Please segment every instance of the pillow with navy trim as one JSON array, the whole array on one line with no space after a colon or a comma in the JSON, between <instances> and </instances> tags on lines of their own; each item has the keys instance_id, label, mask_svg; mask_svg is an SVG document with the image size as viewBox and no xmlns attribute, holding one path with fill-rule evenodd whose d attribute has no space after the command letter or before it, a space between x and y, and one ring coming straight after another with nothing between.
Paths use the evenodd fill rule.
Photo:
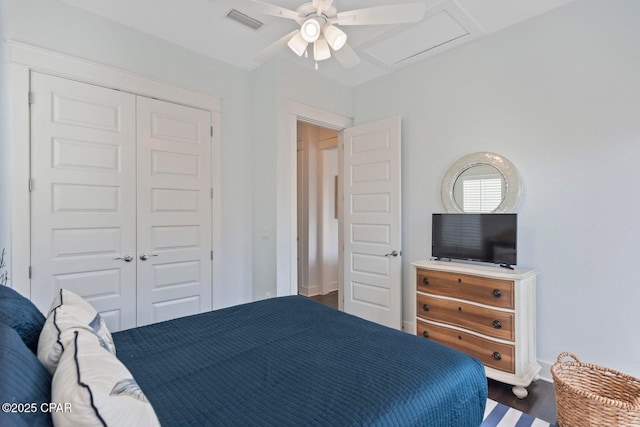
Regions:
<instances>
[{"instance_id":1,"label":"pillow with navy trim","mask_svg":"<svg viewBox=\"0 0 640 427\"><path fill-rule=\"evenodd\" d=\"M12 327L0 322L0 404L29 404L29 411L17 411L17 406L15 411L0 411L0 426L52 426L51 417L48 411L43 412L40 410L43 403L48 404L51 400L51 376L25 344L19 334Z\"/></svg>"},{"instance_id":2,"label":"pillow with navy trim","mask_svg":"<svg viewBox=\"0 0 640 427\"><path fill-rule=\"evenodd\" d=\"M111 334L104 321L94 307L82 297L66 289L60 289L54 298L51 305L49 312L62 305L67 306L73 306L86 311L92 317L91 326L99 337L106 343L115 355L115 347Z\"/></svg>"},{"instance_id":3,"label":"pillow with navy trim","mask_svg":"<svg viewBox=\"0 0 640 427\"><path fill-rule=\"evenodd\" d=\"M130 426L151 427L160 425L153 408L127 368L111 353L102 346L97 336L87 329L69 329L62 333L62 340L69 343L61 357L52 382L52 403L70 404L71 412L53 412L52 417L56 427L108 426Z\"/></svg>"},{"instance_id":4,"label":"pillow with navy trim","mask_svg":"<svg viewBox=\"0 0 640 427\"><path fill-rule=\"evenodd\" d=\"M39 336L45 322L45 317L31 301L23 296L13 289L6 286L0 285L0 321L14 329L19 335L30 350L35 354L37 350Z\"/></svg>"},{"instance_id":5,"label":"pillow with navy trim","mask_svg":"<svg viewBox=\"0 0 640 427\"><path fill-rule=\"evenodd\" d=\"M84 328L96 334L102 346L115 355L115 346L111 334L99 313L83 298L65 289L61 289L54 299L38 341L37 354L38 358L51 374L54 373L61 355L65 349L66 345L65 341L61 338L61 334L69 328Z\"/></svg>"}]
</instances>

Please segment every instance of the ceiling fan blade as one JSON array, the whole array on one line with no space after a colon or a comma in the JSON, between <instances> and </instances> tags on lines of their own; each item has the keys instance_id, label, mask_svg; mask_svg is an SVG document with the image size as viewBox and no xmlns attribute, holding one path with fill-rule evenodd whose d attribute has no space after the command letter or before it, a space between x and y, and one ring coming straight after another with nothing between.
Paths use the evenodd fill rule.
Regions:
<instances>
[{"instance_id":1,"label":"ceiling fan blade","mask_svg":"<svg viewBox=\"0 0 640 427\"><path fill-rule=\"evenodd\" d=\"M248 8L253 12L273 16L290 19L296 20L299 18L297 12L289 9L284 8L274 5L256 0L246 0L241 3Z\"/></svg>"},{"instance_id":2,"label":"ceiling fan blade","mask_svg":"<svg viewBox=\"0 0 640 427\"><path fill-rule=\"evenodd\" d=\"M332 6L333 2L333 0L314 0L313 2L313 6L317 11L317 15L319 15L326 11Z\"/></svg>"},{"instance_id":3,"label":"ceiling fan blade","mask_svg":"<svg viewBox=\"0 0 640 427\"><path fill-rule=\"evenodd\" d=\"M338 13L334 23L341 25L370 25L393 24L416 22L422 20L426 11L426 5L421 3L413 3L409 4L403 4L373 7L342 12Z\"/></svg>"},{"instance_id":4,"label":"ceiling fan blade","mask_svg":"<svg viewBox=\"0 0 640 427\"><path fill-rule=\"evenodd\" d=\"M353 49L346 43L342 48L336 51L332 51L333 55L340 64L345 68L352 68L359 64L361 61L359 57Z\"/></svg>"},{"instance_id":5,"label":"ceiling fan blade","mask_svg":"<svg viewBox=\"0 0 640 427\"><path fill-rule=\"evenodd\" d=\"M284 48L286 48L288 42L294 35L301 30L297 29L292 31L268 46L264 49L254 58L256 61L263 62L275 55Z\"/></svg>"}]
</instances>

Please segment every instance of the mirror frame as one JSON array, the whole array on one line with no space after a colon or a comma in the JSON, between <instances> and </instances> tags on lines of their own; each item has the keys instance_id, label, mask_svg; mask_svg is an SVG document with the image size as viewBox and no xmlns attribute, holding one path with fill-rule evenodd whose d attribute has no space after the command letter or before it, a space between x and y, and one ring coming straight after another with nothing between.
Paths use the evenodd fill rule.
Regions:
<instances>
[{"instance_id":1,"label":"mirror frame","mask_svg":"<svg viewBox=\"0 0 640 427\"><path fill-rule=\"evenodd\" d=\"M522 184L518 173L514 165L506 158L497 154L489 152L477 152L462 157L451 166L446 173L442 183L441 194L442 201L446 212L453 213L465 213L457 203L454 198L454 187L457 180L462 173L473 166L482 165L488 165L493 167L499 171L505 180L505 195L502 201L492 213L510 213L515 212L520 202L522 195Z\"/></svg>"}]
</instances>

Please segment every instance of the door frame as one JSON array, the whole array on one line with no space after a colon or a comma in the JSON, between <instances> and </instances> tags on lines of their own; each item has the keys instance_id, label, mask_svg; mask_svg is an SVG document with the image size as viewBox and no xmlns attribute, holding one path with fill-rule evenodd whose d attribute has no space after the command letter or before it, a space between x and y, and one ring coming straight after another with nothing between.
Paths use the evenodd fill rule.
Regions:
<instances>
[{"instance_id":1,"label":"door frame","mask_svg":"<svg viewBox=\"0 0 640 427\"><path fill-rule=\"evenodd\" d=\"M288 104L287 127L288 138L282 138L278 144L277 163L284 167L278 167L277 182L276 225L276 258L277 296L294 295L298 294L297 273L297 156L297 121L304 122L339 131L339 164L341 168L342 156L341 147L342 143L341 134L342 130L352 126L353 119L336 113L331 112L293 100L289 100ZM342 235L339 234L339 256L342 257ZM342 219L339 215L339 229L342 229ZM340 278L339 289L342 295L342 282ZM341 200L341 186L339 186L339 204ZM339 298L339 308L342 308L342 302Z\"/></svg>"},{"instance_id":2,"label":"door frame","mask_svg":"<svg viewBox=\"0 0 640 427\"><path fill-rule=\"evenodd\" d=\"M23 213L31 211L29 186L30 171L30 76L33 71L130 93L209 111L213 128L211 153L212 157L212 247L214 254L212 265L213 308L219 308L216 304L216 290L220 290L221 218L221 114L222 104L220 98L134 73L15 41L8 41L9 52L12 118L10 131L12 156L11 209L11 241L10 262L11 286L23 295L31 298L31 284L29 276L31 244L30 216Z\"/></svg>"}]
</instances>

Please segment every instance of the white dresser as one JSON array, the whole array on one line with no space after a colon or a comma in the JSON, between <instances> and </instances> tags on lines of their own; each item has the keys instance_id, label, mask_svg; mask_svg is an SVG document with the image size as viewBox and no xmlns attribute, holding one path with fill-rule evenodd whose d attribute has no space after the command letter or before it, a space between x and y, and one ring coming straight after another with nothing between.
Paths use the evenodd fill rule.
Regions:
<instances>
[{"instance_id":1,"label":"white dresser","mask_svg":"<svg viewBox=\"0 0 640 427\"><path fill-rule=\"evenodd\" d=\"M487 377L513 385L513 394L522 399L528 395L526 388L536 378L541 368L536 359L536 278L538 271L531 269L519 269L511 270L499 267L443 261L414 261L416 284L416 334L454 348L478 358L484 363Z\"/></svg>"}]
</instances>

